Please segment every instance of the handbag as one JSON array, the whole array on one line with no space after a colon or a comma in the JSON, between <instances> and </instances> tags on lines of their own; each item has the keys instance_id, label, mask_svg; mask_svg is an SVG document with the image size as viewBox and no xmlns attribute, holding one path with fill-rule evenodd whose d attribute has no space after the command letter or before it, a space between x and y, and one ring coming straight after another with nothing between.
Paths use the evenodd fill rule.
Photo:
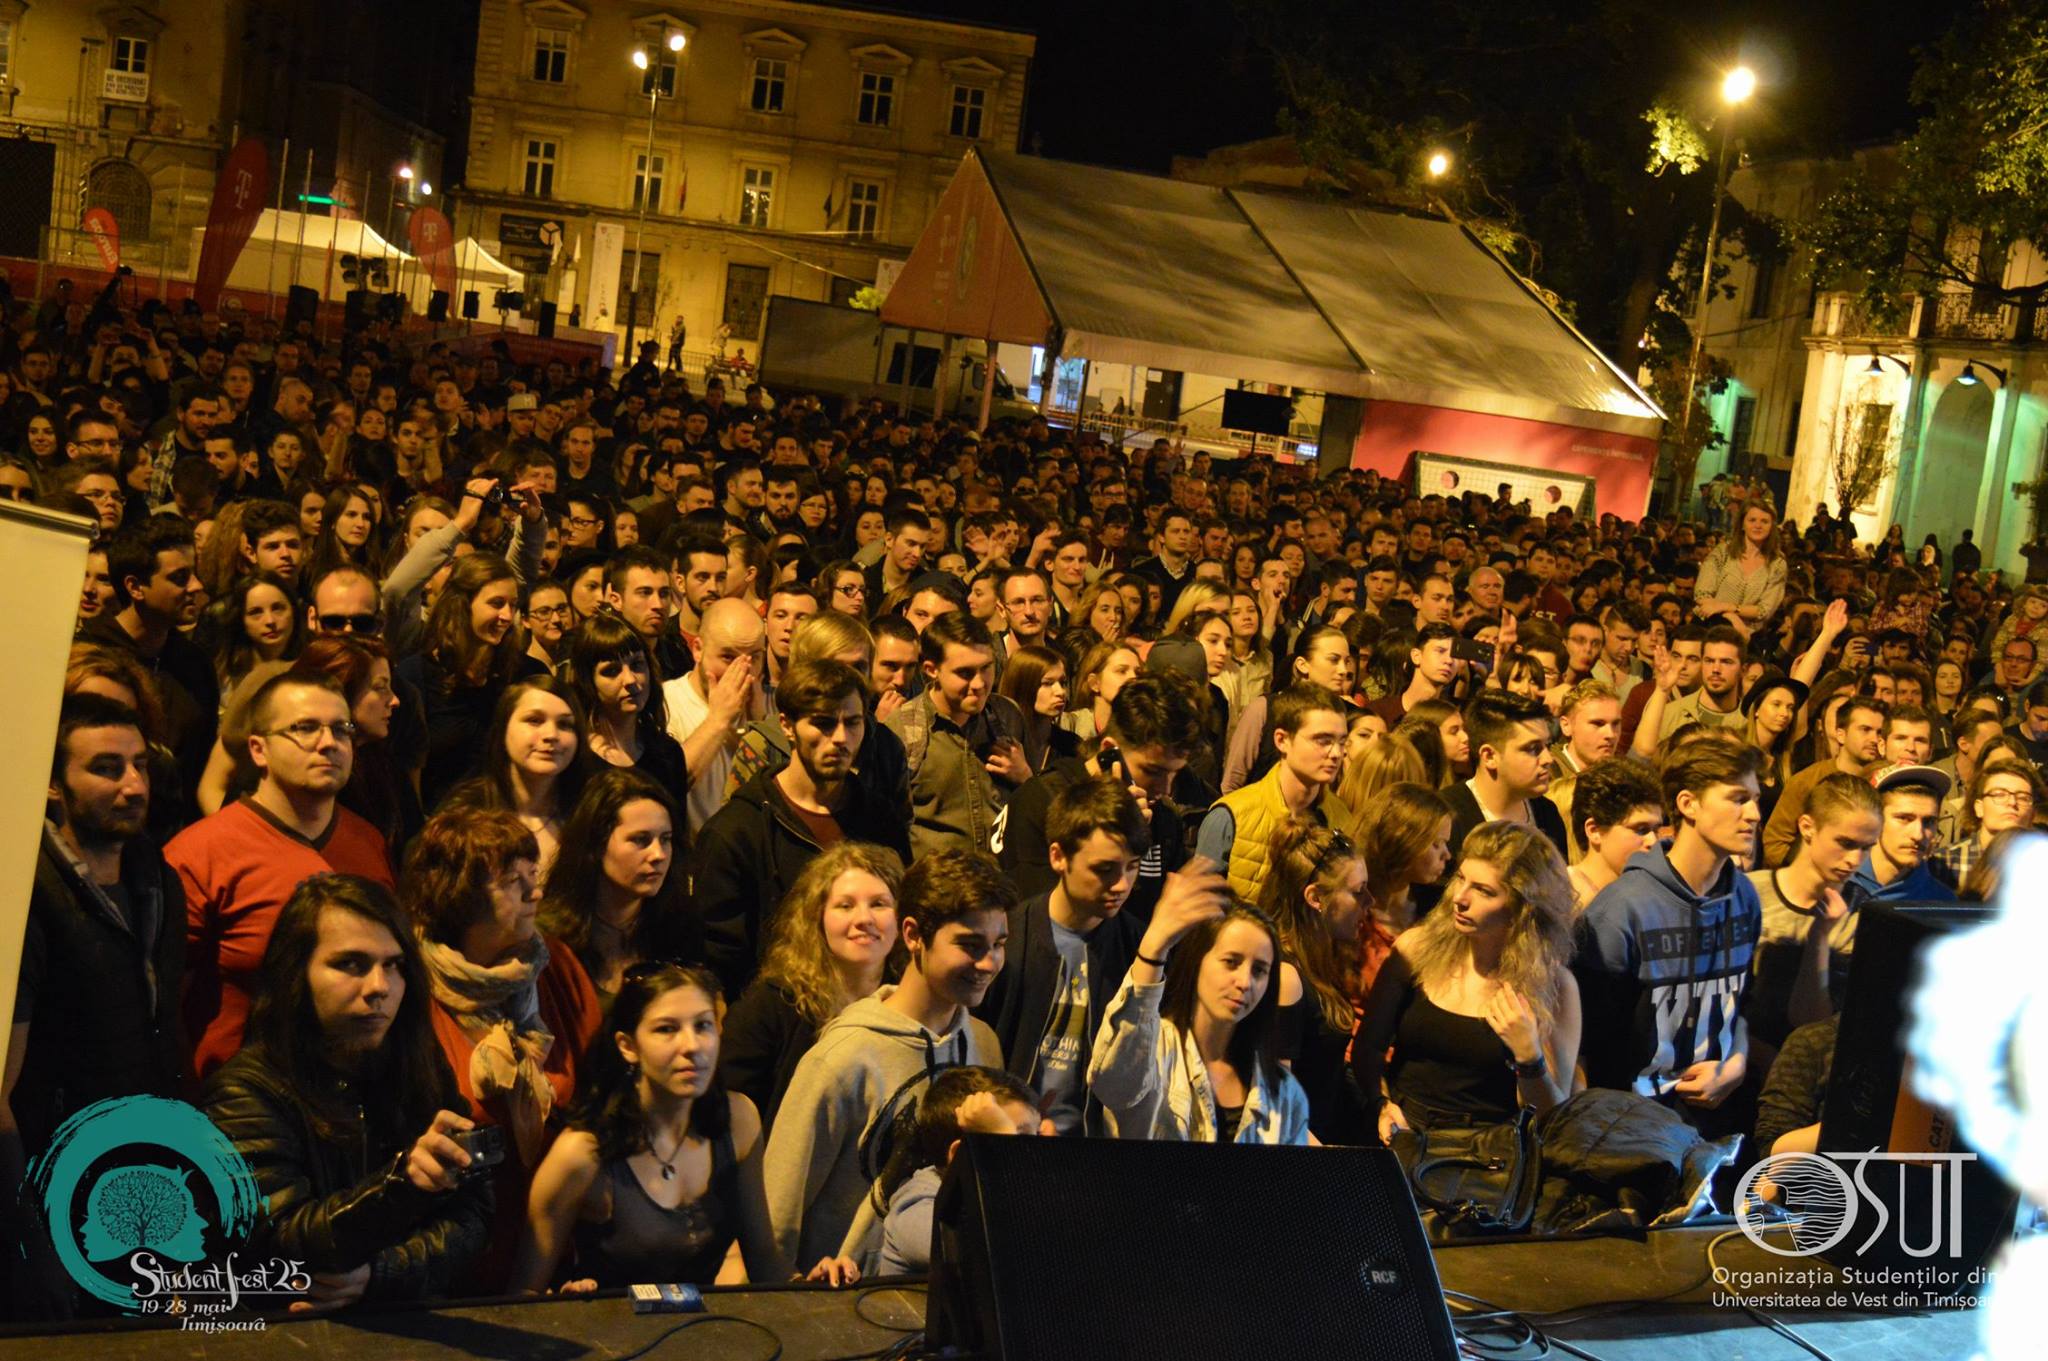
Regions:
<instances>
[{"instance_id":1,"label":"handbag","mask_svg":"<svg viewBox=\"0 0 2048 1361\"><path fill-rule=\"evenodd\" d=\"M1476 1127L1434 1127L1420 1133L1404 1131L1394 1137L1393 1146L1408 1172L1412 1188L1421 1208L1434 1212L1438 1231L1449 1236L1526 1232L1533 1219L1541 1182L1540 1153L1532 1109L1523 1106L1512 1121Z\"/></svg>"}]
</instances>

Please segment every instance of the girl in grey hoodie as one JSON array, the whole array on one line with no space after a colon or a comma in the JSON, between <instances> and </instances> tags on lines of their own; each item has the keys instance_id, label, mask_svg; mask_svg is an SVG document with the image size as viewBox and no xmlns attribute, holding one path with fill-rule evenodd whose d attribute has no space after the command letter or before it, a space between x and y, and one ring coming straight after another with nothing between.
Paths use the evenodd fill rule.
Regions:
<instances>
[{"instance_id":1,"label":"girl in grey hoodie","mask_svg":"<svg viewBox=\"0 0 2048 1361\"><path fill-rule=\"evenodd\" d=\"M796 1260L816 1244L828 1245L805 1261L838 1254L843 1243L855 1259L871 1258L880 1223L859 1213L885 1160L892 1129L915 1111L934 1074L967 1064L1002 1067L1001 1047L992 1029L969 1014L1003 967L1009 910L1016 905L1015 891L988 855L953 849L919 859L904 879L899 911L900 938L910 957L902 981L850 1006L827 1025L795 1071L771 1132L764 1164L771 1227L778 1246Z\"/></svg>"}]
</instances>

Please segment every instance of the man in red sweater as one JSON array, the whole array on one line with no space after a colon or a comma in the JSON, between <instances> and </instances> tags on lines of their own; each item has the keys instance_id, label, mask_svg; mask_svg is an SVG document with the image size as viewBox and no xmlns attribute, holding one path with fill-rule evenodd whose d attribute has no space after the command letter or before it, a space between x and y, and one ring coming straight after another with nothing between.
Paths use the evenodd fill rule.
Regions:
<instances>
[{"instance_id":1,"label":"man in red sweater","mask_svg":"<svg viewBox=\"0 0 2048 1361\"><path fill-rule=\"evenodd\" d=\"M195 1042L193 1072L202 1079L237 1051L259 979L259 967L278 913L297 885L312 875L334 871L360 876L392 890L394 882L385 841L370 824L337 803L352 766L354 731L348 703L338 690L285 673L264 684L253 700L249 755L262 776L255 793L188 827L165 847L165 860L180 878L186 898L187 940L184 1009L186 1032Z\"/></svg>"}]
</instances>

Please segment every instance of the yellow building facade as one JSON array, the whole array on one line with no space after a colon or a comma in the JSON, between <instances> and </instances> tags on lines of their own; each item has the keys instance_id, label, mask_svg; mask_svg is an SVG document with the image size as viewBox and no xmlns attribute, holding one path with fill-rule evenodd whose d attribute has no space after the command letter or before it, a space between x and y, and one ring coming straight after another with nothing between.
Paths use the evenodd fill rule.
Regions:
<instances>
[{"instance_id":1,"label":"yellow building facade","mask_svg":"<svg viewBox=\"0 0 2048 1361\"><path fill-rule=\"evenodd\" d=\"M233 68L225 58L240 6L216 0L143 0L114 4L72 0L0 0L0 176L9 188L0 211L0 255L97 265L97 252L79 226L88 208L108 208L119 226L124 259L151 269L175 235L172 269L178 271L183 243L205 214L222 146L233 131Z\"/></svg>"},{"instance_id":2,"label":"yellow building facade","mask_svg":"<svg viewBox=\"0 0 2048 1361\"><path fill-rule=\"evenodd\" d=\"M778 294L832 302L893 277L892 264L906 257L968 146L1017 148L1035 39L1027 33L857 8L764 0L665 6L581 0L482 0L466 170L455 212L455 228L525 274L528 312L551 300L560 323L625 335L630 312L638 337L669 342L680 318L688 351L757 354L767 297Z\"/></svg>"}]
</instances>

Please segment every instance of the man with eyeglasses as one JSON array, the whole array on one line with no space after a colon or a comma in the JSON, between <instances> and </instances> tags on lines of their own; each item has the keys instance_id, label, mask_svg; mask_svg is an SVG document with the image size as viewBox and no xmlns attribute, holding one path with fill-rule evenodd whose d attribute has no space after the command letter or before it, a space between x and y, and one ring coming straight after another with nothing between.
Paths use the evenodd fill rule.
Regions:
<instances>
[{"instance_id":1,"label":"man with eyeglasses","mask_svg":"<svg viewBox=\"0 0 2048 1361\"><path fill-rule=\"evenodd\" d=\"M111 536L123 526L125 501L116 465L112 459L98 455L89 455L59 465L49 479L48 492L52 497L74 495L89 503L99 523L102 537Z\"/></svg>"},{"instance_id":2,"label":"man with eyeglasses","mask_svg":"<svg viewBox=\"0 0 2048 1361\"><path fill-rule=\"evenodd\" d=\"M121 447L119 427L112 417L97 409L84 409L73 414L67 422L66 447L67 458L73 460L94 456L117 460Z\"/></svg>"},{"instance_id":3,"label":"man with eyeglasses","mask_svg":"<svg viewBox=\"0 0 2048 1361\"><path fill-rule=\"evenodd\" d=\"M346 698L333 686L288 672L263 683L251 700L247 756L261 777L254 793L189 826L165 847L165 858L183 885L186 914L185 1032L194 1043L193 1069L201 1079L237 1052L260 978L260 966L276 917L297 886L312 875L336 871L395 888L387 845L370 823L338 804L354 763L355 730Z\"/></svg>"},{"instance_id":4,"label":"man with eyeglasses","mask_svg":"<svg viewBox=\"0 0 2048 1361\"><path fill-rule=\"evenodd\" d=\"M1931 857L1934 875L1950 886L1960 887L1981 861L1995 838L2002 833L2032 828L2042 792L2038 773L2020 758L2000 754L1981 768L1975 783L1974 797L1964 795L1974 830L1957 833L1954 840Z\"/></svg>"},{"instance_id":5,"label":"man with eyeglasses","mask_svg":"<svg viewBox=\"0 0 2048 1361\"><path fill-rule=\"evenodd\" d=\"M1999 656L1995 675L1996 686L2010 707L2018 704L2027 687L2036 679L2038 654L2035 642L2028 637L2014 637L2006 642Z\"/></svg>"}]
</instances>

